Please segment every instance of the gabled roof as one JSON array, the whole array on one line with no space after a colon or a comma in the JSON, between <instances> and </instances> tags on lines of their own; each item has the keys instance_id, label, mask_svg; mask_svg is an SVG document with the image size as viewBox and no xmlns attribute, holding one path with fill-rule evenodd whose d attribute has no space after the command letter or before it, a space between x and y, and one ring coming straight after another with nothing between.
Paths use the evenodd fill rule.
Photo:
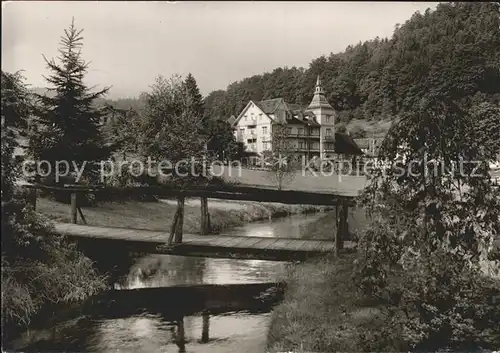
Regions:
<instances>
[{"instance_id":1,"label":"gabled roof","mask_svg":"<svg viewBox=\"0 0 500 353\"><path fill-rule=\"evenodd\" d=\"M307 110L303 105L287 103L282 97L279 98L257 101L250 100L243 110L241 112L238 117L233 120L227 119L234 127L239 120L240 120L252 103L256 106L273 121L277 121L275 116L274 120L270 115L276 115L278 111L284 111L289 112L291 116L287 116L286 123L289 124L301 124L311 126L321 126L316 120L315 114L311 111Z\"/></svg>"},{"instance_id":2,"label":"gabled roof","mask_svg":"<svg viewBox=\"0 0 500 353\"><path fill-rule=\"evenodd\" d=\"M348 135L343 133L335 133L335 152L339 154L356 155L362 155L364 154L353 139Z\"/></svg>"},{"instance_id":3,"label":"gabled roof","mask_svg":"<svg viewBox=\"0 0 500 353\"><path fill-rule=\"evenodd\" d=\"M274 98L276 99L271 99L259 101L255 101L254 103L266 114L274 114L280 105L281 104L285 103L283 98Z\"/></svg>"},{"instance_id":4,"label":"gabled roof","mask_svg":"<svg viewBox=\"0 0 500 353\"><path fill-rule=\"evenodd\" d=\"M292 112L301 112L305 111L306 107L302 106L303 105L295 104L287 103L287 104L289 108Z\"/></svg>"},{"instance_id":5,"label":"gabled roof","mask_svg":"<svg viewBox=\"0 0 500 353\"><path fill-rule=\"evenodd\" d=\"M237 122L241 119L244 114L249 108L252 104L256 105L257 107L267 115L269 114L267 113L265 113L263 109L254 101L250 100L234 121L232 124L233 128L235 126Z\"/></svg>"},{"instance_id":6,"label":"gabled roof","mask_svg":"<svg viewBox=\"0 0 500 353\"><path fill-rule=\"evenodd\" d=\"M287 125L288 124L296 124L303 125L307 124L308 121L305 121L301 119L295 118L297 117L293 117L286 120ZM316 124L318 123L313 122ZM312 126L312 123L311 124Z\"/></svg>"}]
</instances>

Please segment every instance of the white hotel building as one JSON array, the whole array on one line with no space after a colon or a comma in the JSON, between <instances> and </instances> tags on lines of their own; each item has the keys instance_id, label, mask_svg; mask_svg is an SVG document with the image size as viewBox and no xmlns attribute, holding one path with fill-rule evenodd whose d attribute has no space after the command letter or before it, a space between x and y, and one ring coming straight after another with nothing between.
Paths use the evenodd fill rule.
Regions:
<instances>
[{"instance_id":1,"label":"white hotel building","mask_svg":"<svg viewBox=\"0 0 500 353\"><path fill-rule=\"evenodd\" d=\"M321 81L318 75L314 95L311 102L307 108L294 104L287 103L281 98L259 101L250 101L232 124L236 139L244 143L247 151L261 155L263 151L272 149L272 131L274 123L283 121L287 124L289 137L298 154L304 156L308 159L315 157L331 158L335 152L335 142L336 136L334 127L336 114L333 108L327 101L321 86Z\"/></svg>"}]
</instances>

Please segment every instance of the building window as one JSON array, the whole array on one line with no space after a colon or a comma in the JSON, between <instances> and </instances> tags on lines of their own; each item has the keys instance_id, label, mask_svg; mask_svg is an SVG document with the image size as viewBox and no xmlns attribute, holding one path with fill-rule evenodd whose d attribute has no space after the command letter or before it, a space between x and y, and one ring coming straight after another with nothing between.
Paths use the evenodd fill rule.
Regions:
<instances>
[{"instance_id":1,"label":"building window","mask_svg":"<svg viewBox=\"0 0 500 353\"><path fill-rule=\"evenodd\" d=\"M303 135L303 128L299 128L298 131L298 135Z\"/></svg>"},{"instance_id":2,"label":"building window","mask_svg":"<svg viewBox=\"0 0 500 353\"><path fill-rule=\"evenodd\" d=\"M268 149L268 145L267 142L263 142L263 150L267 150Z\"/></svg>"},{"instance_id":3,"label":"building window","mask_svg":"<svg viewBox=\"0 0 500 353\"><path fill-rule=\"evenodd\" d=\"M288 131L287 129L288 133L289 134L291 135L293 130L292 127L288 127Z\"/></svg>"},{"instance_id":4,"label":"building window","mask_svg":"<svg viewBox=\"0 0 500 353\"><path fill-rule=\"evenodd\" d=\"M327 128L326 131L326 136L331 136L332 132L330 128Z\"/></svg>"},{"instance_id":5,"label":"building window","mask_svg":"<svg viewBox=\"0 0 500 353\"><path fill-rule=\"evenodd\" d=\"M267 127L268 126L264 126L263 125L262 130L263 135L267 135L268 132Z\"/></svg>"},{"instance_id":6,"label":"building window","mask_svg":"<svg viewBox=\"0 0 500 353\"><path fill-rule=\"evenodd\" d=\"M299 141L299 149L304 149L304 142L303 141Z\"/></svg>"}]
</instances>

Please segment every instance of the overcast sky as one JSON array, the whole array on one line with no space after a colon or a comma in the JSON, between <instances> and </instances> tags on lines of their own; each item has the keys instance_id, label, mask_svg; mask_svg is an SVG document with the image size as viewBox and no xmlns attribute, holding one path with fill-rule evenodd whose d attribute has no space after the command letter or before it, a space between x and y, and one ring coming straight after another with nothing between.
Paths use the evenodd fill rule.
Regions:
<instances>
[{"instance_id":1,"label":"overcast sky","mask_svg":"<svg viewBox=\"0 0 500 353\"><path fill-rule=\"evenodd\" d=\"M433 10L438 3L419 3L403 2L397 3L281 2L109 2L15 1L2 4L2 70L13 72L23 68L28 83L36 87L45 87L42 75L47 73L42 54L49 58L56 57L60 37L74 15L76 27L84 29L83 58L92 63L86 80L90 85L111 86L110 98L135 96L149 87L159 73L167 77L176 73L184 76L189 72L193 73L204 96L214 89L225 89L229 83L282 66L307 66L315 57L343 51L348 45L377 37L390 37L397 23L403 24L417 10L423 12L430 6Z\"/></svg>"}]
</instances>

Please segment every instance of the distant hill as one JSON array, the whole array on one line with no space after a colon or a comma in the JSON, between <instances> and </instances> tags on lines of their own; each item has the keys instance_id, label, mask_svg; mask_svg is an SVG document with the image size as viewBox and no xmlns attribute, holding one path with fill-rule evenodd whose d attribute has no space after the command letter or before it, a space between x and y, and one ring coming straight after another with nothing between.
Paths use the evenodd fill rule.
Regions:
<instances>
[{"instance_id":1,"label":"distant hill","mask_svg":"<svg viewBox=\"0 0 500 353\"><path fill-rule=\"evenodd\" d=\"M41 87L32 87L31 86L30 91L36 94L42 95L46 95L50 97L53 97L54 95L54 93L45 88Z\"/></svg>"},{"instance_id":2,"label":"distant hill","mask_svg":"<svg viewBox=\"0 0 500 353\"><path fill-rule=\"evenodd\" d=\"M95 106L102 106L106 104L112 105L114 107L118 109L122 109L127 110L131 108L138 110L142 107L142 102L140 98L125 98L113 99L99 98L95 100ZM38 87L34 87L29 89L34 93L42 95L46 95L50 97L54 97L54 92L47 90L49 89Z\"/></svg>"}]
</instances>

